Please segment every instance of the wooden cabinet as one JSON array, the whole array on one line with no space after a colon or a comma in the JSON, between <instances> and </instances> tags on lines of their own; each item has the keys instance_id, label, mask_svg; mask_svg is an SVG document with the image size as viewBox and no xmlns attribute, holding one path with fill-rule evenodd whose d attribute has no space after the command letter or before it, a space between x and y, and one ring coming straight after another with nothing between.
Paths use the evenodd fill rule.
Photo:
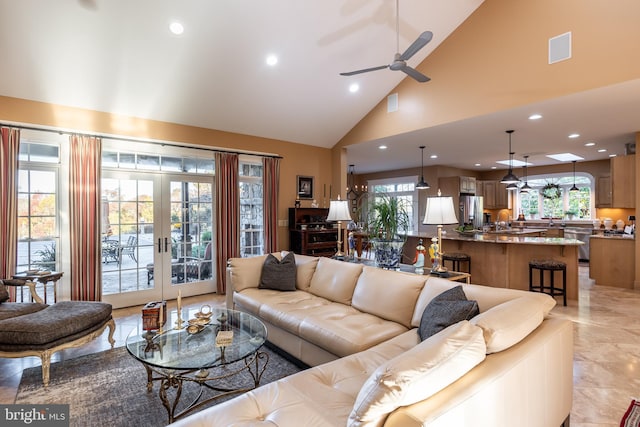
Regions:
<instances>
[{"instance_id":1,"label":"wooden cabinet","mask_svg":"<svg viewBox=\"0 0 640 427\"><path fill-rule=\"evenodd\" d=\"M306 255L319 256L333 256L337 250L337 230L334 226L333 222L330 223L326 221L329 209L327 208L289 208L290 246L290 250L295 253Z\"/></svg>"},{"instance_id":2,"label":"wooden cabinet","mask_svg":"<svg viewBox=\"0 0 640 427\"><path fill-rule=\"evenodd\" d=\"M625 155L611 158L611 206L614 208L635 208L635 155Z\"/></svg>"},{"instance_id":3,"label":"wooden cabinet","mask_svg":"<svg viewBox=\"0 0 640 427\"><path fill-rule=\"evenodd\" d=\"M476 188L482 188L482 192L476 192L477 195L484 196L483 205L484 209L504 209L508 208L508 192L506 189L506 185L494 180L489 180L487 181L478 181L476 184ZM478 183L482 183L479 186Z\"/></svg>"},{"instance_id":4,"label":"wooden cabinet","mask_svg":"<svg viewBox=\"0 0 640 427\"><path fill-rule=\"evenodd\" d=\"M475 177L469 177L456 176L452 177L443 177L438 179L439 186L442 191L443 195L445 194L443 187L447 188L448 194L446 195L459 194L476 194L476 181Z\"/></svg>"},{"instance_id":5,"label":"wooden cabinet","mask_svg":"<svg viewBox=\"0 0 640 427\"><path fill-rule=\"evenodd\" d=\"M608 175L604 176L600 176L596 178L595 201L595 208L604 208L612 206L612 194L611 177Z\"/></svg>"}]
</instances>

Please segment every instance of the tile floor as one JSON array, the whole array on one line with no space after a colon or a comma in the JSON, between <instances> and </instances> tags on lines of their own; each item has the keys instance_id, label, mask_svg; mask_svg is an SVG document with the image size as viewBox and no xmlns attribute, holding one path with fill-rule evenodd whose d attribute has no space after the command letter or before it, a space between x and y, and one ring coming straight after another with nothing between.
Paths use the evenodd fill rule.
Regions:
<instances>
[{"instance_id":1,"label":"tile floor","mask_svg":"<svg viewBox=\"0 0 640 427\"><path fill-rule=\"evenodd\" d=\"M588 276L588 266L581 266L579 270L580 278L580 301L569 301L567 308L559 305L552 310L553 315L565 317L574 322L574 397L571 419L571 427L617 427L622 416L632 398L640 396L640 291L595 286ZM13 403L22 372L26 368L41 364L38 358L31 357L20 359L0 359L0 404ZM113 310L117 325L115 334L116 346L122 346L130 329L135 325L140 315L140 307ZM101 338L79 349L66 350L55 355L52 361L68 359L109 348L105 333ZM208 295L183 299L184 307L199 308L203 303L223 306L225 297Z\"/></svg>"}]
</instances>

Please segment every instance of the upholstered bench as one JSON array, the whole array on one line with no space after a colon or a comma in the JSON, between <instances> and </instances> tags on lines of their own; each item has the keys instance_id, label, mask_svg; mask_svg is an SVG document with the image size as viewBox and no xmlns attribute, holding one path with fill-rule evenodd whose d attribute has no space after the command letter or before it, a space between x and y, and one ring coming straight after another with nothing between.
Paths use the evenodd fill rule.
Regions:
<instances>
[{"instance_id":1,"label":"upholstered bench","mask_svg":"<svg viewBox=\"0 0 640 427\"><path fill-rule=\"evenodd\" d=\"M112 347L115 343L113 336L115 328L115 323L112 317L112 306L106 303L81 301L65 301L50 305L35 303L22 303L4 302L8 296L2 280L0 283L0 357L14 358L30 356L37 356L41 358L43 383L46 388L49 382L49 371L51 355L58 351L83 345L101 335L108 326L110 330L108 339Z\"/></svg>"}]
</instances>

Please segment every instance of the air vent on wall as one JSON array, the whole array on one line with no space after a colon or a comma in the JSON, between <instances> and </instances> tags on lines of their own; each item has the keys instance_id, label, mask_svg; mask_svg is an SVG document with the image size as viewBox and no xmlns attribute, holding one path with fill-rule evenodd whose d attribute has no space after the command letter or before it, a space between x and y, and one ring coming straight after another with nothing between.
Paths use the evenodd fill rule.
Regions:
<instances>
[{"instance_id":1,"label":"air vent on wall","mask_svg":"<svg viewBox=\"0 0 640 427\"><path fill-rule=\"evenodd\" d=\"M388 113L395 112L398 110L398 93L394 93L394 94L389 95L387 99L387 111Z\"/></svg>"},{"instance_id":2,"label":"air vent on wall","mask_svg":"<svg viewBox=\"0 0 640 427\"><path fill-rule=\"evenodd\" d=\"M571 31L563 34L553 37L549 39L549 50L548 54L549 56L548 60L550 65L551 64L572 58L571 57Z\"/></svg>"}]
</instances>

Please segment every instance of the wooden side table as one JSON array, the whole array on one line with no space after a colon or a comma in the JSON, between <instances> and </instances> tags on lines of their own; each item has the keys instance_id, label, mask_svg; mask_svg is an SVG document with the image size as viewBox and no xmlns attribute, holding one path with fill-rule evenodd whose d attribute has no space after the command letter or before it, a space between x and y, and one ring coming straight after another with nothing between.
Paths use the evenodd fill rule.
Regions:
<instances>
[{"instance_id":1,"label":"wooden side table","mask_svg":"<svg viewBox=\"0 0 640 427\"><path fill-rule=\"evenodd\" d=\"M46 290L47 284L53 282L54 304L57 300L57 284L64 273L60 272L51 271L47 272L29 274L25 272L17 274L12 277L15 279L24 280L24 286L28 287L34 301L40 303L47 303L47 294ZM44 300L38 295L35 288L37 282L42 283L44 290Z\"/></svg>"}]
</instances>

